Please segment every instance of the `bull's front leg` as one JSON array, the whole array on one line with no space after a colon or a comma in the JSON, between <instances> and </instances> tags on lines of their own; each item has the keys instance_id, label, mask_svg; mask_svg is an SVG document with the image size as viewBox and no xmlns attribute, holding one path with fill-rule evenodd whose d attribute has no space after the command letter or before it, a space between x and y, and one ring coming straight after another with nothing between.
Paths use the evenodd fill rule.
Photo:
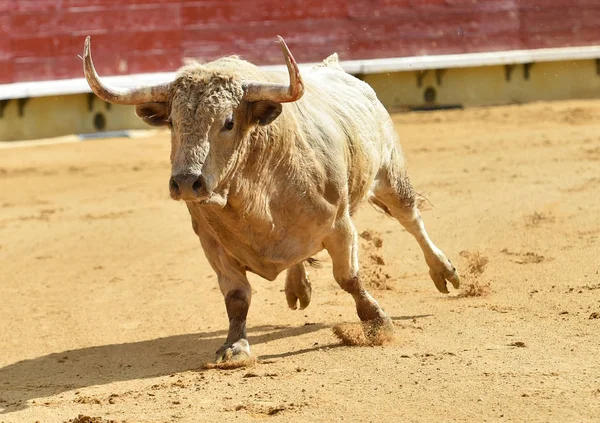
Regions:
<instances>
[{"instance_id":1,"label":"bull's front leg","mask_svg":"<svg viewBox=\"0 0 600 423\"><path fill-rule=\"evenodd\" d=\"M198 236L208 261L217 275L220 289L224 297L226 309L229 321L229 328L227 338L223 345L216 353L216 362L239 361L248 359L251 355L246 333L246 320L251 300L251 288L246 275L245 267L226 252L212 234L203 228L208 226L198 206L194 203L187 203L192 219L192 225L195 232Z\"/></svg>"},{"instance_id":2,"label":"bull's front leg","mask_svg":"<svg viewBox=\"0 0 600 423\"><path fill-rule=\"evenodd\" d=\"M249 344L247 339L246 328L246 319L251 300L251 287L245 275L241 274L227 276L219 273L219 286L224 296L227 313L229 321L229 328L227 338L224 344L216 353L216 363L246 360L251 356Z\"/></svg>"},{"instance_id":3,"label":"bull's front leg","mask_svg":"<svg viewBox=\"0 0 600 423\"><path fill-rule=\"evenodd\" d=\"M352 295L355 301L358 315L363 324L365 336L373 343L378 343L388 338L393 332L393 323L376 301L362 285L359 275L358 250L357 234L348 212L342 217L338 219L332 232L324 241L324 245L332 259L334 278L341 288Z\"/></svg>"}]
</instances>

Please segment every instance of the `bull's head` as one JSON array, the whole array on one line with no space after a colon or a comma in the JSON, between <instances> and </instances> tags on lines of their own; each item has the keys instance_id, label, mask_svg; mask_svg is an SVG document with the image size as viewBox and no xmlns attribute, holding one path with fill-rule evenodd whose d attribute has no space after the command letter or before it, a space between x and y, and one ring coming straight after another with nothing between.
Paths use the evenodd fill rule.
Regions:
<instances>
[{"instance_id":1,"label":"bull's head","mask_svg":"<svg viewBox=\"0 0 600 423\"><path fill-rule=\"evenodd\" d=\"M93 64L90 49L90 37L86 38L84 49L84 72L92 91L103 100L115 104L135 105L137 115L151 126L168 126L171 131L172 144L171 153L172 172L169 185L172 198L177 200L202 201L207 200L234 169L238 153L246 139L257 126L269 124L278 117L282 110L281 103L297 101L303 94L304 88L297 64L283 39L278 37L288 70L290 82L285 84L252 80L243 80L236 76L234 59L223 59L220 66L204 67L200 65L184 67L174 81L164 84L127 89L107 86L101 82Z\"/></svg>"}]
</instances>

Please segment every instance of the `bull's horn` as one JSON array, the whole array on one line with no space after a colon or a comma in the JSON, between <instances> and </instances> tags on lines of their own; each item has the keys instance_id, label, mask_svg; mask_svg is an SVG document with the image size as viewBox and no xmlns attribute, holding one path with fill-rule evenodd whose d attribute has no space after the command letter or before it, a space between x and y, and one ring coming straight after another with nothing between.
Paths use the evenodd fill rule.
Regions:
<instances>
[{"instance_id":1,"label":"bull's horn","mask_svg":"<svg viewBox=\"0 0 600 423\"><path fill-rule=\"evenodd\" d=\"M298 66L288 47L282 37L278 35L278 40L281 46L282 51L286 61L290 80L289 84L274 83L253 81L244 82L244 100L251 102L268 100L279 103L292 102L299 100L302 96L304 92L304 86Z\"/></svg>"},{"instance_id":2,"label":"bull's horn","mask_svg":"<svg viewBox=\"0 0 600 423\"><path fill-rule=\"evenodd\" d=\"M170 95L170 84L168 83L151 86L145 86L134 88L125 88L111 87L106 85L101 82L94 66L91 55L90 42L90 35L85 39L83 60L84 62L84 71L86 79L93 92L100 98L107 102L116 104L135 105L153 102L167 102Z\"/></svg>"}]
</instances>

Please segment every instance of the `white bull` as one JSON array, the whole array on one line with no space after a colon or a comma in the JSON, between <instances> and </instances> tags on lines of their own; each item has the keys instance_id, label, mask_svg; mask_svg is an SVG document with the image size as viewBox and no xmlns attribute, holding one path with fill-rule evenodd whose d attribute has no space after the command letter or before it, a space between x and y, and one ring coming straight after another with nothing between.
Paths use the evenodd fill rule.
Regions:
<instances>
[{"instance_id":1,"label":"white bull","mask_svg":"<svg viewBox=\"0 0 600 423\"><path fill-rule=\"evenodd\" d=\"M292 55L280 36L279 40L288 68L289 84L285 74L264 72L254 65L237 57L227 57L209 63L187 65L179 71L174 81L161 85L131 89L108 87L101 82L93 66L88 36L84 52L84 71L91 88L100 98L112 103L136 105L136 113L149 125L170 127L172 174L169 185L172 199L185 201L192 219L192 225L217 276L229 319L229 331L225 343L217 352L216 361L245 359L251 355L246 333L246 318L251 299L251 288L245 273L249 271L271 280L287 269L286 294L290 308L307 307L312 292L303 262L325 248L332 259L334 278L343 289L352 295L367 336L372 338L392 329L391 320L362 285L359 273L357 234L351 216L364 201L370 201L398 220L420 245L436 288L447 294L446 282L459 286L459 274L444 254L429 238L415 203L415 194L405 170L403 156L391 118L369 85L344 72L333 54L318 66L301 74Z\"/></svg>"}]
</instances>

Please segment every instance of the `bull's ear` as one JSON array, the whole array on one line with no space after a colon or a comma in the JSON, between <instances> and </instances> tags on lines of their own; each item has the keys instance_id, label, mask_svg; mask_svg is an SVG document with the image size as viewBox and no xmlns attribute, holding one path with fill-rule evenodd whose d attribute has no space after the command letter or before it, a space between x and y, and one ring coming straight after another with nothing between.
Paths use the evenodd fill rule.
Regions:
<instances>
[{"instance_id":1,"label":"bull's ear","mask_svg":"<svg viewBox=\"0 0 600 423\"><path fill-rule=\"evenodd\" d=\"M264 101L252 102L249 106L251 115L254 122L258 122L259 125L267 125L274 121L282 112L282 105L279 103L266 100Z\"/></svg>"},{"instance_id":2,"label":"bull's ear","mask_svg":"<svg viewBox=\"0 0 600 423\"><path fill-rule=\"evenodd\" d=\"M146 103L135 106L135 112L137 116L141 118L147 124L151 126L164 126L168 124L169 112L167 103L158 102Z\"/></svg>"}]
</instances>

